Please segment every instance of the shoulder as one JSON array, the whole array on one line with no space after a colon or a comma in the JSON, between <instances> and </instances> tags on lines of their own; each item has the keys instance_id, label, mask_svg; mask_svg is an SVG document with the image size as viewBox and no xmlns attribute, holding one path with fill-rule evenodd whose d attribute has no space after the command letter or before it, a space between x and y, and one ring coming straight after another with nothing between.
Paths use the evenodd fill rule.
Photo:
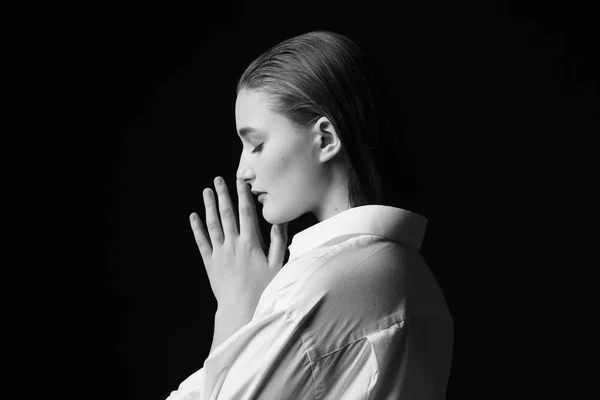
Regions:
<instances>
[{"instance_id":1,"label":"shoulder","mask_svg":"<svg viewBox=\"0 0 600 400\"><path fill-rule=\"evenodd\" d=\"M316 267L298 289L293 301L300 307L318 301L318 305L310 317L304 321L301 331L302 338L312 358L327 354L375 333L389 328L418 315L435 315L443 304L439 302L435 281L430 280L427 266L417 250L407 245L392 241L383 237L373 236L356 241L345 242L342 250Z\"/></svg>"},{"instance_id":2,"label":"shoulder","mask_svg":"<svg viewBox=\"0 0 600 400\"><path fill-rule=\"evenodd\" d=\"M300 304L311 303L313 299L321 299L318 314L327 317L323 319L350 320L363 326L376 323L382 318L394 318L399 322L405 317L404 312L412 284L418 284L415 280L420 280L419 269L426 265L417 250L384 237L371 235L347 241L336 246L335 250L324 256L312 266L311 271L304 276L295 291L293 303Z\"/></svg>"},{"instance_id":3,"label":"shoulder","mask_svg":"<svg viewBox=\"0 0 600 400\"><path fill-rule=\"evenodd\" d=\"M439 287L428 266L418 250L405 244L393 241L384 237L370 235L369 237L348 241L330 257L322 260L302 281L296 292L294 301L303 304L317 298L321 300L319 314L327 318L351 320L364 327L371 326L365 330L380 329L379 322L384 319L396 323L415 315L437 315L444 316L447 312L445 301Z\"/></svg>"},{"instance_id":4,"label":"shoulder","mask_svg":"<svg viewBox=\"0 0 600 400\"><path fill-rule=\"evenodd\" d=\"M386 237L371 235L369 237L345 243L342 249L326 260L320 268L315 271L315 276L329 292L334 292L354 290L358 286L365 288L385 287L393 285L396 293L412 280L417 278L423 268L428 268L420 253L412 247L405 244L393 241Z\"/></svg>"}]
</instances>

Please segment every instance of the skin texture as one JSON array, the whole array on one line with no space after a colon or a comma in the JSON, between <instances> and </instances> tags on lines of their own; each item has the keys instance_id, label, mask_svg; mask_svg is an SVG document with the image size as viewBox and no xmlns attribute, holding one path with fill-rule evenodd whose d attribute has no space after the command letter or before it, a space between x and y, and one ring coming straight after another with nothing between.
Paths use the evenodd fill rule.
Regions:
<instances>
[{"instance_id":1,"label":"skin texture","mask_svg":"<svg viewBox=\"0 0 600 400\"><path fill-rule=\"evenodd\" d=\"M236 127L243 146L236 178L252 185L250 189L267 193L263 201L262 214L266 221L272 224L281 224L295 219L308 212L314 213L319 222L349 208L347 180L343 164L342 145L334 127L326 117L322 117L310 127L300 127L284 116L270 110L267 102L269 94L255 90L242 90L238 95L235 106ZM242 137L239 132L244 128L253 128L252 132ZM251 152L258 147L257 153Z\"/></svg>"},{"instance_id":2,"label":"skin texture","mask_svg":"<svg viewBox=\"0 0 600 400\"><path fill-rule=\"evenodd\" d=\"M313 212L320 221L348 209L348 195L341 153L341 142L328 118L322 117L310 127L298 127L285 117L268 109L264 93L241 91L236 100L236 123L239 135L242 128L253 128L254 132L240 138L243 144L236 182L238 202L239 224L236 219L236 211L226 183L220 176L214 180L217 197L209 187L203 192L206 215L206 231L197 213L190 214L190 224L218 305L215 317L215 329L210 353L251 319L263 291L282 268L288 239L287 230L288 222L308 212ZM250 188L267 193L262 208L263 217L272 225L268 253L259 230L259 222ZM259 145L259 151L251 153Z\"/></svg>"},{"instance_id":3,"label":"skin texture","mask_svg":"<svg viewBox=\"0 0 600 400\"><path fill-rule=\"evenodd\" d=\"M215 319L215 329L211 352L242 326L250 321L263 291L280 270L283 264L287 240L287 224L273 226L271 230L271 241L266 255L261 235L257 234L259 224L254 203L248 185L239 181L236 182L237 189L239 220L239 229L237 224L235 208L226 183L220 176L214 180L219 204L211 189L204 189L204 200L206 212L206 223L208 236L196 212L190 215L190 224L210 282L211 287L218 304Z\"/></svg>"}]
</instances>

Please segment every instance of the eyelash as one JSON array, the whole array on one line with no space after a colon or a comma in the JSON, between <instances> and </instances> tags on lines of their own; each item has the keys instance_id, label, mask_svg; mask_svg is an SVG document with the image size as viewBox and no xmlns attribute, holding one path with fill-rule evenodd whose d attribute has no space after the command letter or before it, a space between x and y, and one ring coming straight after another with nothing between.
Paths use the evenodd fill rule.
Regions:
<instances>
[{"instance_id":1,"label":"eyelash","mask_svg":"<svg viewBox=\"0 0 600 400\"><path fill-rule=\"evenodd\" d=\"M262 143L256 147L252 152L253 154L258 152L262 147L264 143Z\"/></svg>"}]
</instances>

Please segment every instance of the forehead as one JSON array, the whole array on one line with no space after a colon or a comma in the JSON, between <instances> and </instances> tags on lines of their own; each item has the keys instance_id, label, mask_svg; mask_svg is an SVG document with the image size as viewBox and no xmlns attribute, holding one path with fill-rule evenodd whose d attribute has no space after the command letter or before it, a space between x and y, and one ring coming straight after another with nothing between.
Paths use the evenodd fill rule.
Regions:
<instances>
[{"instance_id":1,"label":"forehead","mask_svg":"<svg viewBox=\"0 0 600 400\"><path fill-rule=\"evenodd\" d=\"M235 108L236 128L239 136L243 139L242 132L254 132L253 135L272 135L276 134L279 136L301 132L302 128L298 126L285 116L270 109L269 104L269 94L258 91L249 91L241 90L237 96Z\"/></svg>"},{"instance_id":2,"label":"forehead","mask_svg":"<svg viewBox=\"0 0 600 400\"><path fill-rule=\"evenodd\" d=\"M236 124L238 129L242 127L250 127L259 129L263 125L270 119L273 118L274 113L267 108L267 95L261 92L253 91L241 90L236 98L235 111Z\"/></svg>"}]
</instances>

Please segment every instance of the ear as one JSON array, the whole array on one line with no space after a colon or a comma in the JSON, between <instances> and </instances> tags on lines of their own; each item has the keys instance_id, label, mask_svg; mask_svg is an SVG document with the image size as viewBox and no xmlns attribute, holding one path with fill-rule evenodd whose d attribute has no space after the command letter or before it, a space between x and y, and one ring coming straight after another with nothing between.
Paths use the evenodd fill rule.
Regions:
<instances>
[{"instance_id":1,"label":"ear","mask_svg":"<svg viewBox=\"0 0 600 400\"><path fill-rule=\"evenodd\" d=\"M313 127L314 131L318 154L319 161L324 162L329 161L339 153L341 155L342 144L333 124L329 120L327 117L320 117Z\"/></svg>"}]
</instances>

